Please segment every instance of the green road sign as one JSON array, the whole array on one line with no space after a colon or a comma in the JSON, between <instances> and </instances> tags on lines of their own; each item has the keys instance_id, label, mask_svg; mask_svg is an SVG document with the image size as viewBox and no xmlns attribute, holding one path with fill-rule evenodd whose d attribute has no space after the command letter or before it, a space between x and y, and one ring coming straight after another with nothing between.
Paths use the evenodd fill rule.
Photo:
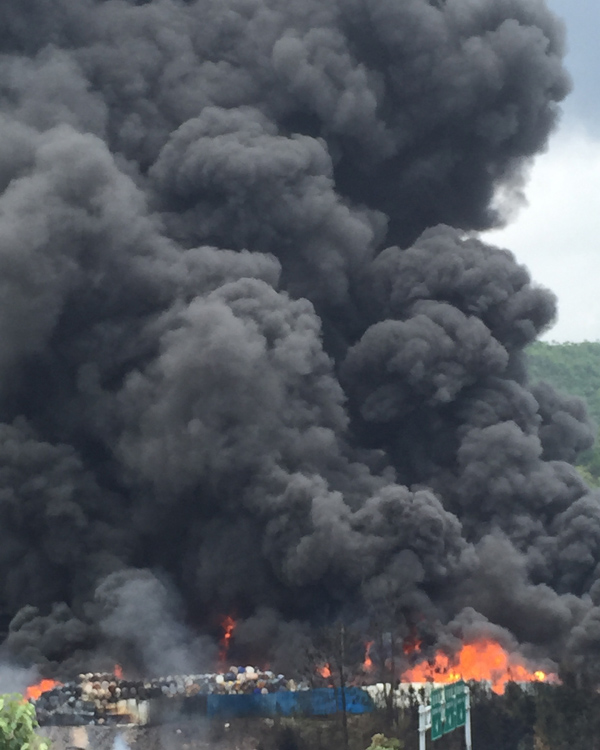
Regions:
<instances>
[{"instance_id":1,"label":"green road sign","mask_svg":"<svg viewBox=\"0 0 600 750\"><path fill-rule=\"evenodd\" d=\"M466 687L464 682L460 681L456 686L457 687L456 700L456 727L461 727L465 725L466 721Z\"/></svg>"},{"instance_id":2,"label":"green road sign","mask_svg":"<svg viewBox=\"0 0 600 750\"><path fill-rule=\"evenodd\" d=\"M447 702L458 697L462 697L465 693L465 684L463 680L451 684L444 687L444 691L445 701Z\"/></svg>"},{"instance_id":3,"label":"green road sign","mask_svg":"<svg viewBox=\"0 0 600 750\"><path fill-rule=\"evenodd\" d=\"M463 680L431 691L431 738L435 740L459 727L465 726L466 720L466 687Z\"/></svg>"},{"instance_id":4,"label":"green road sign","mask_svg":"<svg viewBox=\"0 0 600 750\"><path fill-rule=\"evenodd\" d=\"M432 740L436 740L442 737L444 731L443 712L442 703L437 706L432 706L431 713L431 736Z\"/></svg>"},{"instance_id":5,"label":"green road sign","mask_svg":"<svg viewBox=\"0 0 600 750\"><path fill-rule=\"evenodd\" d=\"M431 734L432 740L440 739L444 732L443 711L443 689L436 689L431 691Z\"/></svg>"},{"instance_id":6,"label":"green road sign","mask_svg":"<svg viewBox=\"0 0 600 750\"><path fill-rule=\"evenodd\" d=\"M456 688L455 684L444 686L445 711L443 732L446 734L452 731L456 728Z\"/></svg>"},{"instance_id":7,"label":"green road sign","mask_svg":"<svg viewBox=\"0 0 600 750\"><path fill-rule=\"evenodd\" d=\"M456 703L454 699L453 699L445 704L445 714L443 730L444 734L446 734L456 729Z\"/></svg>"}]
</instances>

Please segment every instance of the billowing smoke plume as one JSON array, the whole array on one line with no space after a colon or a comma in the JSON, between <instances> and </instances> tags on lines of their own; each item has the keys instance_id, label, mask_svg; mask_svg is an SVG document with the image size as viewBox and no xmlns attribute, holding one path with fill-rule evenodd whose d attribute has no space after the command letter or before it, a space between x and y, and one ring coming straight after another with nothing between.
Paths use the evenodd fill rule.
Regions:
<instances>
[{"instance_id":1,"label":"billowing smoke plume","mask_svg":"<svg viewBox=\"0 0 600 750\"><path fill-rule=\"evenodd\" d=\"M593 441L583 404L527 382L523 351L555 319L554 297L534 284L508 251L486 246L471 233L502 222L495 195L517 198L528 160L544 147L570 83L562 65L563 29L541 0L61 0L5 0L0 75L0 620L8 654L48 671L93 666L94 660L129 658L142 670L179 669L210 653L195 640L229 611L244 619L239 638L275 652L311 625L339 615L359 617L386 601L406 628L417 621L442 641L488 626L512 642L581 664L597 651L600 593L600 505L569 464Z\"/></svg>"}]
</instances>

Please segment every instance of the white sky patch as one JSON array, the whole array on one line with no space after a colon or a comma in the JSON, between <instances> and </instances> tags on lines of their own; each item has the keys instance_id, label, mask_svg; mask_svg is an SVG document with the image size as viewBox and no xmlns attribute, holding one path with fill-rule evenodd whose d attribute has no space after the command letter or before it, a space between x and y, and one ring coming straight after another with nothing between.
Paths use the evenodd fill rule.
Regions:
<instances>
[{"instance_id":1,"label":"white sky patch","mask_svg":"<svg viewBox=\"0 0 600 750\"><path fill-rule=\"evenodd\" d=\"M520 262L528 266L535 282L551 289L559 297L558 322L543 338L550 341L569 341L600 340L600 140L572 124L566 124L552 139L548 152L537 159L532 169L525 190L528 205L522 208L512 223L504 229L481 234L483 240L512 250Z\"/></svg>"}]
</instances>

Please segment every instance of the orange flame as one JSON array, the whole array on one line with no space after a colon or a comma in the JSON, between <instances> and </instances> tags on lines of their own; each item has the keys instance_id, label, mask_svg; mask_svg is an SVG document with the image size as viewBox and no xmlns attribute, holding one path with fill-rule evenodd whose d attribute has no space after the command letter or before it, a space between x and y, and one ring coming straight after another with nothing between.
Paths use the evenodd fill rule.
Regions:
<instances>
[{"instance_id":1,"label":"orange flame","mask_svg":"<svg viewBox=\"0 0 600 750\"><path fill-rule=\"evenodd\" d=\"M51 690L54 688L63 685L59 682L51 679L44 679L39 682L27 688L25 692L25 698L28 700L38 700L42 694Z\"/></svg>"},{"instance_id":2,"label":"orange flame","mask_svg":"<svg viewBox=\"0 0 600 750\"><path fill-rule=\"evenodd\" d=\"M322 677L326 679L330 678L332 674L331 668L329 664L325 664L317 668L317 671L321 676Z\"/></svg>"},{"instance_id":3,"label":"orange flame","mask_svg":"<svg viewBox=\"0 0 600 750\"><path fill-rule=\"evenodd\" d=\"M123 679L123 671L122 667L118 664L115 664L113 671L115 677L120 680Z\"/></svg>"},{"instance_id":4,"label":"orange flame","mask_svg":"<svg viewBox=\"0 0 600 750\"><path fill-rule=\"evenodd\" d=\"M373 662L371 658L370 653L372 647L375 641L370 641L366 643L365 652L365 657L363 663L363 671L367 672L371 671L373 667Z\"/></svg>"},{"instance_id":5,"label":"orange flame","mask_svg":"<svg viewBox=\"0 0 600 750\"><path fill-rule=\"evenodd\" d=\"M227 615L221 622L221 626L223 629L223 635L220 641L219 661L224 663L227 657L233 633L236 626L236 621L231 616Z\"/></svg>"},{"instance_id":6,"label":"orange flame","mask_svg":"<svg viewBox=\"0 0 600 750\"><path fill-rule=\"evenodd\" d=\"M419 640L417 636L413 634L406 639L403 644L403 651L406 655L417 652L417 653L421 651L421 640Z\"/></svg>"},{"instance_id":7,"label":"orange flame","mask_svg":"<svg viewBox=\"0 0 600 750\"><path fill-rule=\"evenodd\" d=\"M402 674L402 681L411 682L425 682L450 683L462 679L466 680L487 681L491 683L492 689L496 694L502 694L508 682L556 681L558 676L540 671L531 671L514 655L508 654L500 644L490 639L483 639L476 642L463 645L459 652L452 657L438 650L433 661L420 663Z\"/></svg>"}]
</instances>

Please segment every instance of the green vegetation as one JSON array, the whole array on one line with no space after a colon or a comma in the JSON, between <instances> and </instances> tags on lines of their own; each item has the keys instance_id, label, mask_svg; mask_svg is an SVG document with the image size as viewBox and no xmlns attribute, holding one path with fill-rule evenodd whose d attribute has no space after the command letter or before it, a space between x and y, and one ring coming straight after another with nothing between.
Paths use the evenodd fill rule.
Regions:
<instances>
[{"instance_id":1,"label":"green vegetation","mask_svg":"<svg viewBox=\"0 0 600 750\"><path fill-rule=\"evenodd\" d=\"M600 426L600 342L592 342L553 344L537 342L527 349L530 378L532 383L542 380L547 382L559 390L582 398L586 401L590 415L597 425ZM600 486L600 441L597 437L595 446L580 456L578 469L587 483L593 486Z\"/></svg>"},{"instance_id":2,"label":"green vegetation","mask_svg":"<svg viewBox=\"0 0 600 750\"><path fill-rule=\"evenodd\" d=\"M600 342L593 342L554 344L535 342L527 351L531 381L545 380L558 389L585 399L591 415L596 423L600 426Z\"/></svg>"},{"instance_id":3,"label":"green vegetation","mask_svg":"<svg viewBox=\"0 0 600 750\"><path fill-rule=\"evenodd\" d=\"M48 750L49 743L37 736L35 731L38 725L36 719L34 707L19 694L0 695L0 749L5 750Z\"/></svg>"},{"instance_id":4,"label":"green vegetation","mask_svg":"<svg viewBox=\"0 0 600 750\"><path fill-rule=\"evenodd\" d=\"M563 685L536 684L525 690L515 684L509 684L503 696L478 696L475 688L473 719L473 747L489 750L588 750L599 747L600 727L600 697L594 687L577 685L571 676L565 675Z\"/></svg>"},{"instance_id":5,"label":"green vegetation","mask_svg":"<svg viewBox=\"0 0 600 750\"><path fill-rule=\"evenodd\" d=\"M481 683L470 682L472 705L472 737L474 750L598 750L600 746L600 696L594 685L585 685L569 674L563 674L563 684L530 683L525 685L509 683L503 695L494 694ZM337 750L343 747L343 732L340 715L316 717L276 717L273 728L266 727L264 721L240 720L239 727L242 736L254 735L254 727L263 729L258 746L264 750ZM394 707L393 716L383 707L373 713L349 716L349 750L419 750L417 693L413 693L410 700L403 706ZM430 730L427 733L427 750L464 750L464 729L458 728L432 743Z\"/></svg>"}]
</instances>

